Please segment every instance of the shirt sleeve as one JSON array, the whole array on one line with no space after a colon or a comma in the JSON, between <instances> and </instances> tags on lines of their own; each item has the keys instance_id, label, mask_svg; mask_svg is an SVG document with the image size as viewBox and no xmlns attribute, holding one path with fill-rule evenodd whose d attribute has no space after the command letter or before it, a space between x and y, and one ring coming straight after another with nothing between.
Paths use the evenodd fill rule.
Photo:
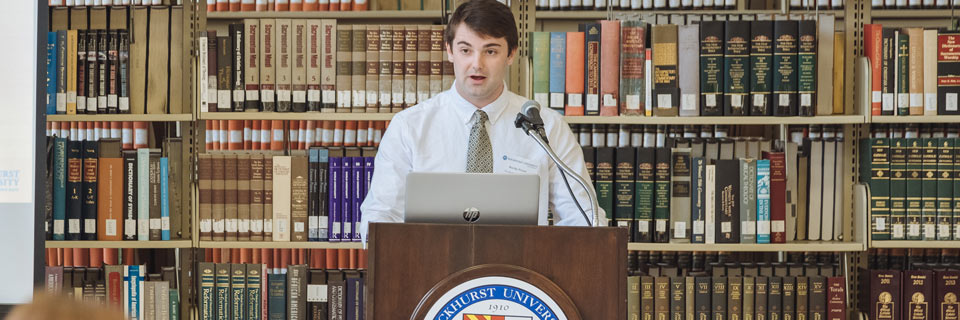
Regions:
<instances>
[{"instance_id":1,"label":"shirt sleeve","mask_svg":"<svg viewBox=\"0 0 960 320\"><path fill-rule=\"evenodd\" d=\"M358 229L365 243L370 222L402 222L405 194L404 186L407 174L412 170L412 164L410 148L405 142L409 140L405 136L405 122L402 118L402 114L396 115L382 138L374 163L374 172L368 192L360 208L362 215Z\"/></svg>"},{"instance_id":2,"label":"shirt sleeve","mask_svg":"<svg viewBox=\"0 0 960 320\"><path fill-rule=\"evenodd\" d=\"M554 214L555 225L570 226L586 226L587 224L566 186L559 167L550 160L549 176L550 175L549 205ZM548 133L550 144L559 158L573 171L582 176L588 187L593 188L593 184L586 170L582 149L568 125L561 120L553 121L554 126ZM568 175L566 178L573 193L579 201L580 205L593 225L597 226L588 192L572 177ZM601 224L606 226L604 210L600 209Z\"/></svg>"}]
</instances>

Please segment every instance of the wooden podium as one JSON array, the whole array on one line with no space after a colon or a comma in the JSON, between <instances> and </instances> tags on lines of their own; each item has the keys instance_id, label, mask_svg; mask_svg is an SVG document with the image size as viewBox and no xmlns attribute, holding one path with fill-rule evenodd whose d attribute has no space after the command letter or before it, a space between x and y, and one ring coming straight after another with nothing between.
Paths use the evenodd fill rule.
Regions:
<instances>
[{"instance_id":1,"label":"wooden podium","mask_svg":"<svg viewBox=\"0 0 960 320\"><path fill-rule=\"evenodd\" d=\"M369 266L367 284L366 319L424 319L429 309L446 292L466 281L480 277L498 276L519 279L539 288L554 300L568 319L624 319L626 315L626 229L618 228L470 225L371 223L369 233Z\"/></svg>"}]
</instances>

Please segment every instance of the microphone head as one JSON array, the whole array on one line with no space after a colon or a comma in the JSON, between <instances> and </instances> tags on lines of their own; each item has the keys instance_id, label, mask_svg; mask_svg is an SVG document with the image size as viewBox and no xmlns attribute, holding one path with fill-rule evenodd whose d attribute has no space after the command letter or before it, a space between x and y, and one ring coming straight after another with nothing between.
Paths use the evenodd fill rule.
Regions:
<instances>
[{"instance_id":1,"label":"microphone head","mask_svg":"<svg viewBox=\"0 0 960 320\"><path fill-rule=\"evenodd\" d=\"M521 108L521 112L525 115L529 115L532 110L530 109L535 109L538 114L541 108L541 107L537 101L533 100L529 100L523 104Z\"/></svg>"}]
</instances>

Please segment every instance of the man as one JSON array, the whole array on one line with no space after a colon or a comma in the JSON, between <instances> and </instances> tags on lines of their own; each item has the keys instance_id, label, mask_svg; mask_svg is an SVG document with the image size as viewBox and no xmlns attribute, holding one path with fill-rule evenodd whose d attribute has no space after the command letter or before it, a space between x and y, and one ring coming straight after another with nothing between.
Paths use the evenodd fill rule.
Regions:
<instances>
[{"instance_id":1,"label":"man","mask_svg":"<svg viewBox=\"0 0 960 320\"><path fill-rule=\"evenodd\" d=\"M508 7L494 0L471 0L460 5L451 17L444 36L448 57L454 66L456 78L453 88L395 115L381 142L375 161L375 169L370 189L361 207L362 219L359 230L365 239L369 222L400 222L404 221L405 181L409 172L478 172L539 174L540 178L539 225L546 225L548 207L554 212L554 220L556 225L587 225L565 185L559 169L536 143L513 124L513 120L527 99L508 91L504 81L508 67L517 59L518 35L514 18ZM541 110L548 139L558 156L571 168L589 181L582 152L572 132L559 113L545 108ZM592 221L593 215L587 192L570 178L571 188Z\"/></svg>"}]
</instances>

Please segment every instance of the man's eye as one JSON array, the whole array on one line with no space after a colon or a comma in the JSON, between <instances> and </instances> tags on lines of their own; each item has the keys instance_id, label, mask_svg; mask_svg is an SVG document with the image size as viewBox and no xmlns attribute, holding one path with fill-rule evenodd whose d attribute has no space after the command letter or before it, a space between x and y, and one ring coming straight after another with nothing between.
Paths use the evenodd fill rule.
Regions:
<instances>
[{"instance_id":1,"label":"man's eye","mask_svg":"<svg viewBox=\"0 0 960 320\"><path fill-rule=\"evenodd\" d=\"M489 55L494 55L498 52L495 50L487 50L486 54L487 53Z\"/></svg>"},{"instance_id":2,"label":"man's eye","mask_svg":"<svg viewBox=\"0 0 960 320\"><path fill-rule=\"evenodd\" d=\"M460 49L461 53L465 54L469 53L469 49L464 49L466 48L462 49L461 50Z\"/></svg>"}]
</instances>

